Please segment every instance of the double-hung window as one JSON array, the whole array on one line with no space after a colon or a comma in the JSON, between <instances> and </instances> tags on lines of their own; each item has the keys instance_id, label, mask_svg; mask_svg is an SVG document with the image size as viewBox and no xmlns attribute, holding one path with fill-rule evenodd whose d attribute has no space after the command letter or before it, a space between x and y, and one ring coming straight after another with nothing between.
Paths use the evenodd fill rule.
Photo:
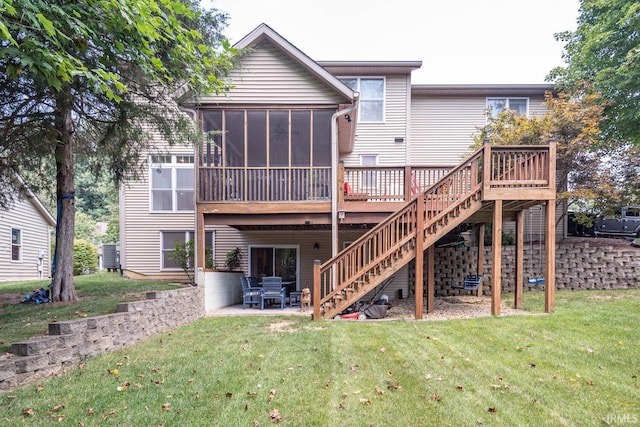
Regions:
<instances>
[{"instance_id":1,"label":"double-hung window","mask_svg":"<svg viewBox=\"0 0 640 427\"><path fill-rule=\"evenodd\" d=\"M194 155L153 155L151 158L150 176L151 194L150 210L156 212L166 212L193 211L195 203L194 192L195 187L194 164Z\"/></svg>"},{"instance_id":2,"label":"double-hung window","mask_svg":"<svg viewBox=\"0 0 640 427\"><path fill-rule=\"evenodd\" d=\"M508 109L515 111L517 115L525 116L528 115L528 110L529 102L528 98L487 98L486 104L488 111L489 115L493 117L497 117L500 113Z\"/></svg>"},{"instance_id":3,"label":"double-hung window","mask_svg":"<svg viewBox=\"0 0 640 427\"><path fill-rule=\"evenodd\" d=\"M358 118L359 122L384 122L385 80L383 77L346 77L339 79L354 91L360 93L359 104L359 114Z\"/></svg>"},{"instance_id":4,"label":"double-hung window","mask_svg":"<svg viewBox=\"0 0 640 427\"><path fill-rule=\"evenodd\" d=\"M22 234L20 229L12 228L11 231L11 261L21 261L22 257Z\"/></svg>"},{"instance_id":5,"label":"double-hung window","mask_svg":"<svg viewBox=\"0 0 640 427\"><path fill-rule=\"evenodd\" d=\"M182 268L172 254L174 253L177 245L183 245L187 242L194 240L195 236L193 231L163 231L161 234L161 269L166 270L176 270ZM205 231L205 268L213 268L214 231ZM188 263L190 268L194 268L195 264L193 258L189 258Z\"/></svg>"}]
</instances>

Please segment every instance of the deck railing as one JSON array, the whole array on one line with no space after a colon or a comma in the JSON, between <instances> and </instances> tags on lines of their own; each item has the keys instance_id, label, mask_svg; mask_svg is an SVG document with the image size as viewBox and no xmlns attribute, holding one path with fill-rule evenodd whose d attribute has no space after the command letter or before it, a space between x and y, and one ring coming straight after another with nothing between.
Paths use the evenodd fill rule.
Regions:
<instances>
[{"instance_id":1,"label":"deck railing","mask_svg":"<svg viewBox=\"0 0 640 427\"><path fill-rule=\"evenodd\" d=\"M381 266L393 266L392 271L404 265L417 255L414 248L426 248L433 243L458 221L467 217L459 214L465 209L469 215L481 207L484 192L493 188L509 189L511 197L516 200L520 198L521 189L540 188L555 191L555 145L494 147L486 145L460 165L451 170L404 206L325 263L314 265L314 318L332 314L347 306L371 290L386 277L381 272Z\"/></svg>"}]
</instances>

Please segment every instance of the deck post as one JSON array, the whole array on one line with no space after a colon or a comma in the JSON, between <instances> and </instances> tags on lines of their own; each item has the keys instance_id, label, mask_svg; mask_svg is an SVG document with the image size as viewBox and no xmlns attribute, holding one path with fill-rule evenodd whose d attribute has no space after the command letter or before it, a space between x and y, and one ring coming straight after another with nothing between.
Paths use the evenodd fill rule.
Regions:
<instances>
[{"instance_id":1,"label":"deck post","mask_svg":"<svg viewBox=\"0 0 640 427\"><path fill-rule=\"evenodd\" d=\"M435 260L435 245L431 245L427 250L427 313L432 313L434 310L435 286L435 274L434 270Z\"/></svg>"},{"instance_id":2,"label":"deck post","mask_svg":"<svg viewBox=\"0 0 640 427\"><path fill-rule=\"evenodd\" d=\"M320 285L320 272L321 260L314 260L313 273L313 320L320 320Z\"/></svg>"},{"instance_id":3,"label":"deck post","mask_svg":"<svg viewBox=\"0 0 640 427\"><path fill-rule=\"evenodd\" d=\"M555 268L556 243L555 238L556 225L555 224L555 205L554 200L548 200L546 205L545 220L546 220L545 241L545 313L553 313L555 309L555 289L556 285Z\"/></svg>"},{"instance_id":4,"label":"deck post","mask_svg":"<svg viewBox=\"0 0 640 427\"><path fill-rule=\"evenodd\" d=\"M422 192L416 199L416 220L415 243L415 320L423 319L424 278L424 228L425 206L424 194Z\"/></svg>"},{"instance_id":5,"label":"deck post","mask_svg":"<svg viewBox=\"0 0 640 427\"><path fill-rule=\"evenodd\" d=\"M477 275L481 276L484 275L484 244L485 224L481 223L478 227L477 236L478 247L477 262ZM483 288L482 281L480 281L477 291L477 296L483 296Z\"/></svg>"},{"instance_id":6,"label":"deck post","mask_svg":"<svg viewBox=\"0 0 640 427\"><path fill-rule=\"evenodd\" d=\"M482 174L483 195L489 191L491 182L491 144L489 140L485 140L483 147L483 169Z\"/></svg>"},{"instance_id":7,"label":"deck post","mask_svg":"<svg viewBox=\"0 0 640 427\"><path fill-rule=\"evenodd\" d=\"M196 223L196 234L195 261L196 263L194 271L198 271L198 268L206 268L205 251L205 234L204 215L200 208L203 205L198 205L195 217Z\"/></svg>"},{"instance_id":8,"label":"deck post","mask_svg":"<svg viewBox=\"0 0 640 427\"><path fill-rule=\"evenodd\" d=\"M491 314L494 316L500 316L501 294L501 269L502 235L502 210L503 204L502 200L496 200L494 203L492 231L492 279L491 283L492 289Z\"/></svg>"},{"instance_id":9,"label":"deck post","mask_svg":"<svg viewBox=\"0 0 640 427\"><path fill-rule=\"evenodd\" d=\"M515 283L514 306L515 309L521 309L523 304L523 291L524 269L524 210L521 210L516 213L516 253L515 276Z\"/></svg>"}]
</instances>

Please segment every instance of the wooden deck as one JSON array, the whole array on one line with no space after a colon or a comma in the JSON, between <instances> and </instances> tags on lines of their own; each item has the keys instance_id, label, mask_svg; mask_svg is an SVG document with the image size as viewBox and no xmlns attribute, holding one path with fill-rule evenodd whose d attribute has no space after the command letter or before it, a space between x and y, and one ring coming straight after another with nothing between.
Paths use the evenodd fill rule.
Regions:
<instances>
[{"instance_id":1,"label":"wooden deck","mask_svg":"<svg viewBox=\"0 0 640 427\"><path fill-rule=\"evenodd\" d=\"M555 227L554 203L555 199L555 143L543 146L524 146L492 147L487 144L466 161L445 174L435 183L414 198L333 258L322 264L318 263L314 266L314 319L331 318L345 309L384 281L413 259L416 263L416 319L422 318L423 304L423 253L427 250L427 263L433 263L433 245L446 234L462 223L472 221L498 223L493 229L494 235L492 253L492 314L499 315L501 236L502 224L505 211L512 214L517 223L517 246L516 275L521 276L523 257L523 209L538 204L547 203L546 243L546 311L553 311ZM427 278L427 299L433 302L433 279ZM515 293L522 295L522 278ZM428 276L434 275L432 268L427 270Z\"/></svg>"}]
</instances>

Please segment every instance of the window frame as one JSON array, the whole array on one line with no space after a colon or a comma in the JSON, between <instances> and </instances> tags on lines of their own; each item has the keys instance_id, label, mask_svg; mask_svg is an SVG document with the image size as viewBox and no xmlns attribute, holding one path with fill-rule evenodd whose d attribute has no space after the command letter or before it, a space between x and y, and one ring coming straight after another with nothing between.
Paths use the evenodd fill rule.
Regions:
<instances>
[{"instance_id":1,"label":"window frame","mask_svg":"<svg viewBox=\"0 0 640 427\"><path fill-rule=\"evenodd\" d=\"M510 109L509 104L510 100L522 100L526 101L525 111L523 115L525 117L529 117L530 102L530 98L528 97L509 96L501 97L496 96L494 97L486 97L485 102L485 109L487 112L486 116L488 121L490 117L497 117L499 112L494 114L492 106L489 105L489 101L494 100L505 100L505 105L504 109Z\"/></svg>"},{"instance_id":2,"label":"window frame","mask_svg":"<svg viewBox=\"0 0 640 427\"><path fill-rule=\"evenodd\" d=\"M386 76L341 76L337 78L354 91L359 93L358 123L386 123ZM383 85L382 90L382 95L381 99L375 98L368 99L362 92L361 87L361 80L381 80ZM362 104L369 102L379 102L382 101L381 110L381 120L365 120L362 115ZM356 88L352 87L346 80L356 80Z\"/></svg>"},{"instance_id":3,"label":"window frame","mask_svg":"<svg viewBox=\"0 0 640 427\"><path fill-rule=\"evenodd\" d=\"M23 262L23 236L22 229L14 227L10 227L11 245L11 262ZM14 232L17 232L18 239L17 237L18 242L14 244ZM14 248L17 248L17 252L18 256L16 260L14 257Z\"/></svg>"},{"instance_id":4,"label":"window frame","mask_svg":"<svg viewBox=\"0 0 640 427\"><path fill-rule=\"evenodd\" d=\"M183 243L195 239L195 231L173 230L162 230L160 233L160 240L159 244L160 248L160 271L182 271L181 267L165 266L165 254L172 252L175 248L175 245L170 249L165 247L165 235L169 233L182 233L184 237ZM211 236L211 253L215 254L215 231L211 230L205 230L205 253L206 251L206 246L207 236ZM215 267L215 256L213 255L213 261ZM193 268L195 269L195 259Z\"/></svg>"},{"instance_id":5,"label":"window frame","mask_svg":"<svg viewBox=\"0 0 640 427\"><path fill-rule=\"evenodd\" d=\"M195 210L196 196L195 157L193 153L186 154L182 153L170 154L154 154L149 157L149 213L193 213ZM154 188L153 172L165 170L170 171L171 190L171 209L154 209L154 191L167 191L170 189ZM182 187L178 186L178 170L190 170L192 174L193 184L192 188ZM193 195L190 205L190 209L179 209L180 203L179 193L182 191L191 191ZM161 160L160 162L155 160Z\"/></svg>"}]
</instances>

